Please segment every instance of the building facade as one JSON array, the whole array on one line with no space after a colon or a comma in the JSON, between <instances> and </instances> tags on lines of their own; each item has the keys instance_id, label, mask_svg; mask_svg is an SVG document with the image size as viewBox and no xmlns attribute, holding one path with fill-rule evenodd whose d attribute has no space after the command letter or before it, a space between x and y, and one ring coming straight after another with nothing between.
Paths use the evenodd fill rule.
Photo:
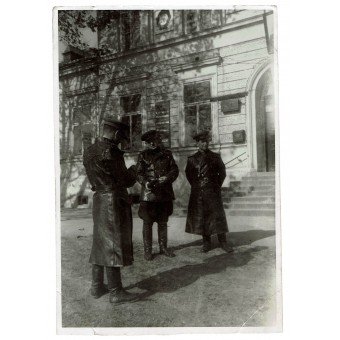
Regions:
<instances>
[{"instance_id":1,"label":"building facade","mask_svg":"<svg viewBox=\"0 0 340 340\"><path fill-rule=\"evenodd\" d=\"M99 56L84 56L69 48L64 54L64 61L59 64L60 96L60 155L61 177L61 205L65 208L90 206L92 194L82 164L83 150L100 135L101 124L104 117L111 116L121 120L130 126L130 140L124 145L126 164L136 163L138 153L144 148L140 138L141 134L150 129L156 129L162 132L164 145L171 149L181 172L174 184L177 206L182 207L187 206L190 189L184 173L187 157L197 151L191 135L201 130L210 129L212 137L211 150L220 153L226 165L228 175L223 186L228 187L231 181L235 181L252 172L275 172L275 134L274 61L272 29L269 17L274 14L261 10L131 10L127 11L98 11L98 15L105 19L98 32L99 50L106 51ZM138 184L130 191L139 192Z\"/></svg>"}]
</instances>

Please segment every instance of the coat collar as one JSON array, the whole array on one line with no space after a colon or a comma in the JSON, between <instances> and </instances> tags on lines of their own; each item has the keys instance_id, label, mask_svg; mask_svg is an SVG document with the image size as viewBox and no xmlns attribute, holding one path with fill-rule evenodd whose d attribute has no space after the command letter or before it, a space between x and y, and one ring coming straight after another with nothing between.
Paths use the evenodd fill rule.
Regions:
<instances>
[{"instance_id":1,"label":"coat collar","mask_svg":"<svg viewBox=\"0 0 340 340\"><path fill-rule=\"evenodd\" d=\"M125 153L125 152L118 148L118 147L112 140L105 138L101 139L112 149L116 152L123 154Z\"/></svg>"}]
</instances>

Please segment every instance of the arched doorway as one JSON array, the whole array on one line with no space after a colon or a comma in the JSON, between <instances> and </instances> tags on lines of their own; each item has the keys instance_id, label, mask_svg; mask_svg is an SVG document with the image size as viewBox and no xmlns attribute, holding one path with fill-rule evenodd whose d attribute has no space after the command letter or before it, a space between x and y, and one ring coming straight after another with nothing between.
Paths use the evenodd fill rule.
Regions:
<instances>
[{"instance_id":1,"label":"arched doorway","mask_svg":"<svg viewBox=\"0 0 340 340\"><path fill-rule=\"evenodd\" d=\"M271 171L275 171L275 117L273 95L274 95L271 69L270 68L262 74L256 86L255 93L256 126L256 143L257 165L257 171L262 172Z\"/></svg>"},{"instance_id":2,"label":"arched doorway","mask_svg":"<svg viewBox=\"0 0 340 340\"><path fill-rule=\"evenodd\" d=\"M275 171L275 114L274 95L273 72L273 67L272 60L270 59L259 65L248 82L247 87L247 91L249 92L248 113L249 140L248 147L252 169L261 172Z\"/></svg>"}]
</instances>

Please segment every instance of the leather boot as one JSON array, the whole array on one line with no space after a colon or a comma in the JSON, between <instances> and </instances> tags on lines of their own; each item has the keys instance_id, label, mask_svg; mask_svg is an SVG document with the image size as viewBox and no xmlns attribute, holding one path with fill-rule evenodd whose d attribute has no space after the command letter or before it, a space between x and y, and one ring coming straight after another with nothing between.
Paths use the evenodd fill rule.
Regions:
<instances>
[{"instance_id":1,"label":"leather boot","mask_svg":"<svg viewBox=\"0 0 340 340\"><path fill-rule=\"evenodd\" d=\"M92 296L96 299L107 293L108 293L108 289L106 285L105 286L103 282L104 280L104 266L93 264L92 267L92 282L90 292Z\"/></svg>"},{"instance_id":2,"label":"leather boot","mask_svg":"<svg viewBox=\"0 0 340 340\"><path fill-rule=\"evenodd\" d=\"M123 289L121 279L120 267L106 267L106 271L108 283L108 289L110 293L110 295L109 299L110 303L118 304L126 302L134 301L138 298L138 294L130 293L129 293Z\"/></svg>"},{"instance_id":3,"label":"leather boot","mask_svg":"<svg viewBox=\"0 0 340 340\"><path fill-rule=\"evenodd\" d=\"M227 234L224 233L216 235L218 236L218 240L220 244L220 247L225 251L229 253L231 253L235 250L232 247L227 244L226 235Z\"/></svg>"},{"instance_id":4,"label":"leather boot","mask_svg":"<svg viewBox=\"0 0 340 340\"><path fill-rule=\"evenodd\" d=\"M144 220L143 225L143 233L144 253L144 259L148 261L151 261L152 259L152 227L153 223L151 222L145 222Z\"/></svg>"},{"instance_id":5,"label":"leather boot","mask_svg":"<svg viewBox=\"0 0 340 340\"><path fill-rule=\"evenodd\" d=\"M168 257L175 257L176 255L167 248L167 223L158 223L158 239L160 252L158 253L163 254Z\"/></svg>"},{"instance_id":6,"label":"leather boot","mask_svg":"<svg viewBox=\"0 0 340 340\"><path fill-rule=\"evenodd\" d=\"M210 236L204 235L202 235L203 239L203 246L201 250L202 253L206 253L210 251L211 249L211 240Z\"/></svg>"}]
</instances>

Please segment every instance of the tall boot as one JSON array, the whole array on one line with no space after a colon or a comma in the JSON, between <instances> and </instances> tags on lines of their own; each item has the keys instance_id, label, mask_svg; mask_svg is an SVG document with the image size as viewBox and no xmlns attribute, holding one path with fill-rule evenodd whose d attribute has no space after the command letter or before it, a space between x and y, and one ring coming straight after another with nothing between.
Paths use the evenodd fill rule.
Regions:
<instances>
[{"instance_id":1,"label":"tall boot","mask_svg":"<svg viewBox=\"0 0 340 340\"><path fill-rule=\"evenodd\" d=\"M148 222L144 221L143 224L143 234L144 252L144 256L145 260L150 261L152 260L152 230L153 222Z\"/></svg>"},{"instance_id":2,"label":"tall boot","mask_svg":"<svg viewBox=\"0 0 340 340\"><path fill-rule=\"evenodd\" d=\"M162 222L158 223L158 240L159 244L160 254L163 254L168 257L175 257L176 255L167 248L167 223L163 223Z\"/></svg>"},{"instance_id":3,"label":"tall boot","mask_svg":"<svg viewBox=\"0 0 340 340\"><path fill-rule=\"evenodd\" d=\"M137 299L138 295L137 294L129 293L123 289L121 280L121 276L120 267L106 267L106 271L108 284L108 289L110 293L109 301L116 304L133 301Z\"/></svg>"},{"instance_id":4,"label":"tall boot","mask_svg":"<svg viewBox=\"0 0 340 340\"><path fill-rule=\"evenodd\" d=\"M226 239L226 234L224 233L223 233L216 235L218 236L218 240L220 244L220 247L225 251L229 253L231 253L235 250L230 246L229 246Z\"/></svg>"},{"instance_id":5,"label":"tall boot","mask_svg":"<svg viewBox=\"0 0 340 340\"><path fill-rule=\"evenodd\" d=\"M203 241L203 246L201 250L202 253L206 253L210 251L211 249L211 237L207 235L202 235Z\"/></svg>"},{"instance_id":6,"label":"tall boot","mask_svg":"<svg viewBox=\"0 0 340 340\"><path fill-rule=\"evenodd\" d=\"M107 293L108 293L108 289L106 285L104 285L104 266L93 264L92 267L92 282L90 292L92 296L96 299Z\"/></svg>"}]
</instances>

